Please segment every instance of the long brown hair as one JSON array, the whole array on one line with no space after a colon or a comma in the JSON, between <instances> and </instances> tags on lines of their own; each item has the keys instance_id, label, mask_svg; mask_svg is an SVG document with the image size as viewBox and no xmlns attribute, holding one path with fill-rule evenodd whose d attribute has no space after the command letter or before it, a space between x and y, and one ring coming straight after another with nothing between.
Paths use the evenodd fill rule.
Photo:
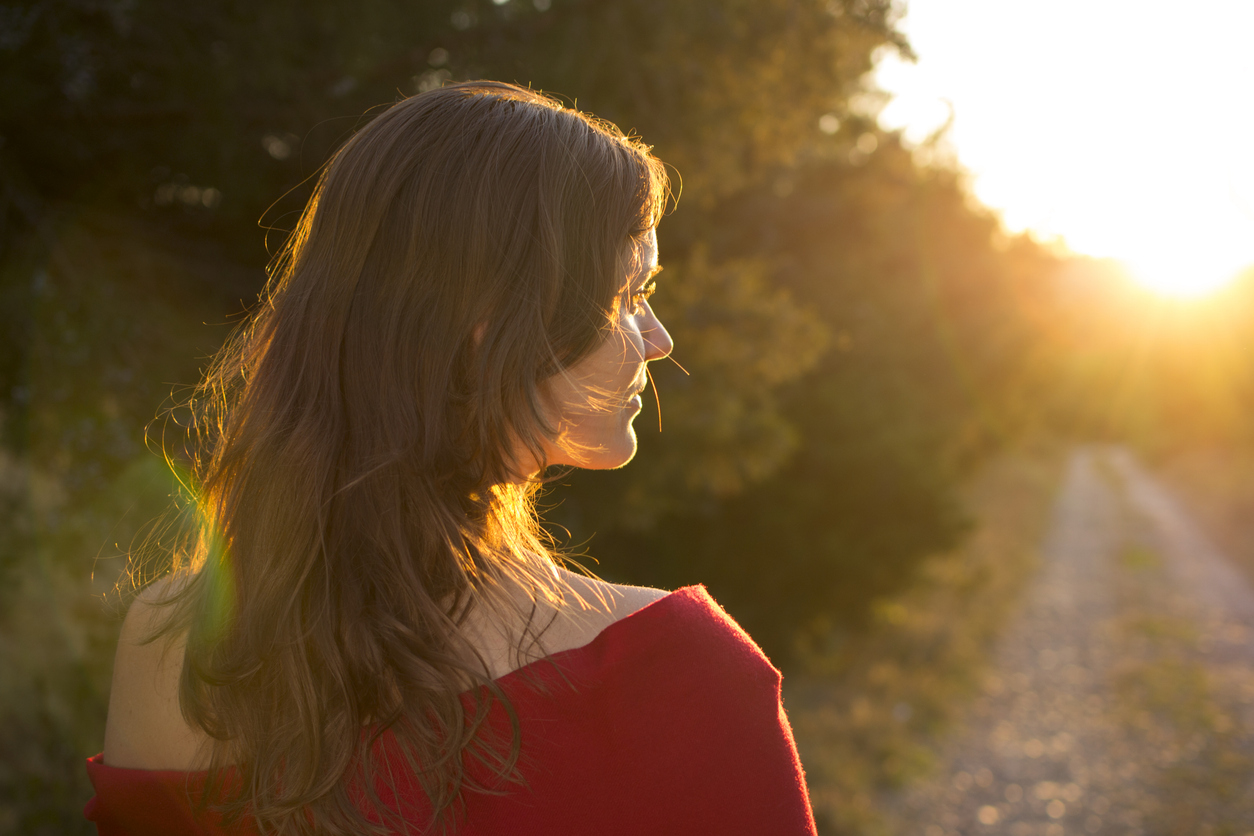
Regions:
<instances>
[{"instance_id":1,"label":"long brown hair","mask_svg":"<svg viewBox=\"0 0 1254 836\"><path fill-rule=\"evenodd\" d=\"M507 582L559 603L562 594L532 506L536 481L517 471L528 455L543 466L543 443L555 430L546 423L542 382L586 356L614 326L615 305L628 277L624 253L657 222L667 193L665 169L638 140L531 90L491 81L448 86L397 102L358 131L329 161L297 226L272 266L269 283L253 315L220 352L193 400L197 440L193 479L200 515L196 536L176 567L187 578L174 596L169 630L188 631L180 697L184 716L216 741L205 792L229 820L251 815L265 832L359 833L406 827L398 820L368 821L359 803L374 796L371 750L385 730L393 734L430 801L433 822L444 822L465 790L485 790L465 770L470 758L504 781L518 781L519 733L502 746L481 733L491 699L504 699L460 630L470 606L489 607L531 623L531 613L502 592ZM488 695L467 712L459 696L471 689Z\"/></svg>"}]
</instances>

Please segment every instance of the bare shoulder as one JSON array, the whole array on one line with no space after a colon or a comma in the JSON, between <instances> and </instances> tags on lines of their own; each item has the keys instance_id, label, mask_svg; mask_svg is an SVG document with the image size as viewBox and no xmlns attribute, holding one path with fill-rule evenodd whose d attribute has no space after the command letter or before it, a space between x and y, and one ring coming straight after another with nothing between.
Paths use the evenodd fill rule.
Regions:
<instances>
[{"instance_id":1,"label":"bare shoulder","mask_svg":"<svg viewBox=\"0 0 1254 836\"><path fill-rule=\"evenodd\" d=\"M572 592L572 610L584 612L591 627L602 629L609 624L627 617L669 594L667 590L655 588L617 584L562 569L559 574L566 587Z\"/></svg>"},{"instance_id":2,"label":"bare shoulder","mask_svg":"<svg viewBox=\"0 0 1254 836\"><path fill-rule=\"evenodd\" d=\"M110 766L140 769L191 769L201 765L201 756L208 738L201 732L190 727L182 716L179 701L179 683L183 664L185 635L174 635L152 638L162 626L169 610L159 603L176 588L177 579L163 578L145 588L132 604L123 623L116 652L104 742L104 762Z\"/></svg>"}]
</instances>

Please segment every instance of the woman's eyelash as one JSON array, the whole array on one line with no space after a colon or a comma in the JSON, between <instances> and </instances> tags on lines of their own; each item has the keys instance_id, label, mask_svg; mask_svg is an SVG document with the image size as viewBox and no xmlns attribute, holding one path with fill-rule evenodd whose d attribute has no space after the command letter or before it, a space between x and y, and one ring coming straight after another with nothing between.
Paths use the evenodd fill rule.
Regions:
<instances>
[{"instance_id":1,"label":"woman's eyelash","mask_svg":"<svg viewBox=\"0 0 1254 836\"><path fill-rule=\"evenodd\" d=\"M631 302L633 310L638 309L641 303L651 297L656 290L657 286L656 282L651 281L645 286L631 296Z\"/></svg>"}]
</instances>

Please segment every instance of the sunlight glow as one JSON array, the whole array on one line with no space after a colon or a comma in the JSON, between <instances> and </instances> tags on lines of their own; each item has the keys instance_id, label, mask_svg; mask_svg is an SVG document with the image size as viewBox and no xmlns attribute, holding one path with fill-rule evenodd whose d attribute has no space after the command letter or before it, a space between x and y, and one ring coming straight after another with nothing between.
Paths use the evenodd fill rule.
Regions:
<instances>
[{"instance_id":1,"label":"sunlight glow","mask_svg":"<svg viewBox=\"0 0 1254 836\"><path fill-rule=\"evenodd\" d=\"M884 129L901 130L908 143L921 144L953 115L953 124L941 143L971 174L975 197L999 212L1011 231L1030 230L1044 239L1060 239L1075 252L1125 261L1136 279L1159 294L1197 297L1222 286L1254 261L1254 110L1248 104L1254 77L1254 54L1245 41L1254 27L1254 3L1246 0L1200 0L1184 15L1132 0L910 0L903 27L920 59L913 65L887 52L877 65L876 81L894 97L878 115Z\"/></svg>"},{"instance_id":2,"label":"sunlight glow","mask_svg":"<svg viewBox=\"0 0 1254 836\"><path fill-rule=\"evenodd\" d=\"M1123 260L1129 275L1136 281L1155 293L1169 297L1187 299L1203 297L1226 286L1239 274L1234 271L1226 271L1222 266L1215 264L1205 267L1205 259L1194 257L1192 253L1182 252L1175 259L1159 260Z\"/></svg>"}]
</instances>

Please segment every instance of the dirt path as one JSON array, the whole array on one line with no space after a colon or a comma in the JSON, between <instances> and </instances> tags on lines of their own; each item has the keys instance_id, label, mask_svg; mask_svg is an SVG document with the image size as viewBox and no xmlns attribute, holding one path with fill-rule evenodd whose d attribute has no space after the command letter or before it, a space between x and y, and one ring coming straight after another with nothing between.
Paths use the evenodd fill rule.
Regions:
<instances>
[{"instance_id":1,"label":"dirt path","mask_svg":"<svg viewBox=\"0 0 1254 836\"><path fill-rule=\"evenodd\" d=\"M999 641L993 671L963 726L944 751L936 779L889 803L900 817L900 834L1007 834L1011 836L1068 836L1072 834L1144 834L1148 836L1254 835L1254 590L1213 548L1173 497L1124 450L1086 448L1073 454L1042 553L1042 565L1018 615Z\"/></svg>"}]
</instances>

